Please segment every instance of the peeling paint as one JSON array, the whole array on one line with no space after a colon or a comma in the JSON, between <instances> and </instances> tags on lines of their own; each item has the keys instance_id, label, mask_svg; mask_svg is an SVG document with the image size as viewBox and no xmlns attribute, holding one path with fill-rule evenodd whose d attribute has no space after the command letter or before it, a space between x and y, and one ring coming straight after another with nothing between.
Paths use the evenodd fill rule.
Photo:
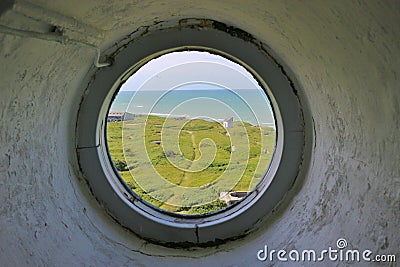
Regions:
<instances>
[{"instance_id":1,"label":"peeling paint","mask_svg":"<svg viewBox=\"0 0 400 267\"><path fill-rule=\"evenodd\" d=\"M121 266L265 266L255 258L257 251L263 247L305 249L334 246L338 237L346 238L352 248L369 249L376 253L394 253L399 260L400 172L398 165L400 161L399 77L400 61L397 56L400 52L399 6L397 1L375 2L371 1L285 2L250 1L233 3L224 1L140 1L134 2L97 0L48 1L38 0L35 4L98 29L103 33L90 40L99 45L111 59L116 55L111 52L153 29L179 21L183 25L209 26L210 20L203 19L196 22L184 18L210 18L223 24L212 24L234 34L242 34L236 27L252 34L241 36L250 41L254 37L267 52L273 51L271 58L275 58L296 82L293 87L300 100L306 99L313 119L312 125L305 123L306 129L314 133L311 163L303 178L296 181L293 189L272 214L258 223L258 230L238 239L208 247L183 248L172 244L161 246L145 241L118 225L104 210L89 191L75 158L75 122L85 85L90 82L87 73L93 73L93 55L80 46L69 47L43 40L24 39L1 34L0 51L1 94L0 101L0 203L0 261L3 266L68 266L72 265ZM0 24L17 29L48 31L50 24L36 21L9 10L12 5L0 10ZM281 262L273 262L273 266L283 266ZM72 25L70 33L79 30Z\"/></svg>"}]
</instances>

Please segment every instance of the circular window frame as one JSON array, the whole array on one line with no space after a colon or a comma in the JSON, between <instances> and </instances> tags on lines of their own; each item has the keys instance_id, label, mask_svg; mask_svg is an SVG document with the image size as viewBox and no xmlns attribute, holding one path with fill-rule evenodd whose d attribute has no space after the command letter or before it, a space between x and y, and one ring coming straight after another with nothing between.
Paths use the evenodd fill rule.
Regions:
<instances>
[{"instance_id":1,"label":"circular window frame","mask_svg":"<svg viewBox=\"0 0 400 267\"><path fill-rule=\"evenodd\" d=\"M115 85L116 89L106 114L108 114L113 102L124 83L132 77L135 73L152 60L161 57L170 53L194 51L197 52L205 52L222 57L246 69L246 70L253 78L257 83L259 87L257 90L262 90L268 100L268 104L271 106L273 119L274 119L274 126L278 129L276 121L274 106L271 104L271 100L268 92L270 92L265 82L258 80L257 74L242 65L244 63L230 55L221 51L207 47L189 46L178 47L157 53L146 58L136 64L129 70L122 77ZM208 213L202 214L181 214L168 211L157 207L146 201L141 199L126 183L114 165L114 171L127 191L128 194L132 195L142 201L142 203L159 212L164 213L170 216L181 218L183 217L188 218L202 218L212 216L225 211L225 217L229 212L228 210L232 209L238 205L242 205L243 199L222 209ZM266 175L271 164L268 164L264 174L265 177L249 192L250 196L255 191L259 193L263 191L263 188L268 186L272 178L271 175ZM104 138L105 146L108 147L107 132L105 129ZM277 137L275 139L273 152L271 161L275 156ZM107 150L110 162L113 162L112 157L108 150ZM243 207L237 207L234 212L239 209L243 209ZM246 105L250 107L250 103L247 103L244 99ZM276 131L276 135L278 135L277 130ZM248 198L247 194L245 198Z\"/></svg>"},{"instance_id":2,"label":"circular window frame","mask_svg":"<svg viewBox=\"0 0 400 267\"><path fill-rule=\"evenodd\" d=\"M114 62L112 66L96 70L86 89L78 114L76 147L80 168L94 195L112 217L122 225L143 238L162 244L171 244L189 246L206 246L219 243L224 240L234 239L244 235L255 228L255 224L271 211L291 187L298 173L302 158L305 137L304 130L303 115L299 101L286 75L281 68L251 35L240 30L225 26L219 22L201 20L198 25L181 25L150 31L123 45L123 49L116 48L113 55ZM245 67L261 84L270 100L274 113L277 132L275 150L269 167L262 181L238 204L218 212L203 216L178 216L152 208L140 199L135 197L120 179L109 157L105 133L106 117L110 104L119 88L135 71L150 60L166 53L185 49L190 50L201 50L221 55Z\"/></svg>"}]
</instances>

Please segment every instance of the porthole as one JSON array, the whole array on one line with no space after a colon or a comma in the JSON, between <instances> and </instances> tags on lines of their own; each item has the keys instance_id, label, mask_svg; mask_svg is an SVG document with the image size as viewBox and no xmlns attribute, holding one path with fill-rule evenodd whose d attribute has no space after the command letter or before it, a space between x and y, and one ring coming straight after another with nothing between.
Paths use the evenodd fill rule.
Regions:
<instances>
[{"instance_id":1,"label":"porthole","mask_svg":"<svg viewBox=\"0 0 400 267\"><path fill-rule=\"evenodd\" d=\"M221 211L239 203L248 195L255 190L262 179L269 179L265 176L275 150L276 133L275 116L262 82L258 81L247 69L223 56L203 50L187 47L183 49L167 53L150 60L135 70L129 78L121 84L107 114L106 140L110 158L122 181L136 198L156 209L176 215L204 216Z\"/></svg>"},{"instance_id":2,"label":"porthole","mask_svg":"<svg viewBox=\"0 0 400 267\"><path fill-rule=\"evenodd\" d=\"M188 246L211 245L241 236L255 228L255 224L270 212L292 185L300 166L304 141L303 116L298 99L287 76L263 48L261 44L249 34L214 21L194 20L189 24L178 23L176 27L170 26L151 30L111 50L115 63L110 67L98 69L89 83L78 114L77 149L80 167L93 193L109 213L122 225L143 238L162 244L174 243ZM249 158L256 160L256 164L249 163Z\"/></svg>"}]
</instances>

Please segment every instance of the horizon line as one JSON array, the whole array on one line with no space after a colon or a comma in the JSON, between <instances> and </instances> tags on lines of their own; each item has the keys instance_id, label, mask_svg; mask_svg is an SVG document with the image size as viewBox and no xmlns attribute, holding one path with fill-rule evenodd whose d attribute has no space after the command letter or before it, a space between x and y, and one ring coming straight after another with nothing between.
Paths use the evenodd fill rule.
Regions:
<instances>
[{"instance_id":1,"label":"horizon line","mask_svg":"<svg viewBox=\"0 0 400 267\"><path fill-rule=\"evenodd\" d=\"M256 88L238 88L234 89L218 88L214 88L210 89L174 89L170 91L188 91L201 90L205 91L222 90L230 90L234 91L239 90L254 90L263 91L262 89ZM148 90L119 90L119 92L130 92L147 91L169 91L166 89L150 89Z\"/></svg>"}]
</instances>

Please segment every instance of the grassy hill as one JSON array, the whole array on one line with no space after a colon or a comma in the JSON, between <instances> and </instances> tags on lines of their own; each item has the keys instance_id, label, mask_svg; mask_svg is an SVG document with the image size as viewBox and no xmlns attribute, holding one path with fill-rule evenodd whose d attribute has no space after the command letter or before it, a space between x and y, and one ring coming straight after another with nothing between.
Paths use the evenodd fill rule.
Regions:
<instances>
[{"instance_id":1,"label":"grassy hill","mask_svg":"<svg viewBox=\"0 0 400 267\"><path fill-rule=\"evenodd\" d=\"M154 116L138 116L132 121L107 123L107 141L111 158L121 177L133 192L149 203L164 210L185 214L204 214L219 210L226 206L225 202L218 200L219 193L223 191L251 191L264 175L273 154L275 143L275 129L267 127L256 127L247 123L235 122L233 128L226 129L219 123L199 119L191 120L177 119Z\"/></svg>"}]
</instances>

